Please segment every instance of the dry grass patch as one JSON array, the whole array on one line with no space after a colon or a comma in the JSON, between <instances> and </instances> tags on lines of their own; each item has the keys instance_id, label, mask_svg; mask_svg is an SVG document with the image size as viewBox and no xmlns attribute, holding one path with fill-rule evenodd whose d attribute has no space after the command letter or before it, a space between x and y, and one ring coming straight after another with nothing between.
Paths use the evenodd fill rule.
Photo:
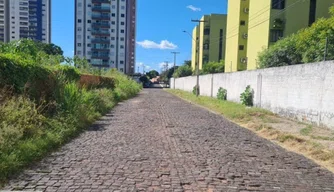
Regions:
<instances>
[{"instance_id":1,"label":"dry grass patch","mask_svg":"<svg viewBox=\"0 0 334 192\"><path fill-rule=\"evenodd\" d=\"M267 110L254 107L250 108L240 104L232 102L218 100L214 98L202 96L197 97L191 93L179 90L174 90L166 89L166 91L192 103L202 106L214 112L222 115L233 122L256 133L260 136L269 140L289 150L303 155L314 161L320 165L328 169L334 173L334 136L334 132L330 130L321 128L303 123L280 117ZM323 145L324 141L327 145ZM333 146L332 148L328 146Z\"/></svg>"}]
</instances>

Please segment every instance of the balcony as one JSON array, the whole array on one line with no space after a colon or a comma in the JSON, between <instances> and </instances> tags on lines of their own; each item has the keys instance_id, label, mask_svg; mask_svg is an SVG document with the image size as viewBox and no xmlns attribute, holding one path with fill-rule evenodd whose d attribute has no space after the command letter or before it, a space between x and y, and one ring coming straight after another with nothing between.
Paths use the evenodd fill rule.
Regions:
<instances>
[{"instance_id":1,"label":"balcony","mask_svg":"<svg viewBox=\"0 0 334 192\"><path fill-rule=\"evenodd\" d=\"M109 55L99 54L92 54L91 58L94 59L100 59L109 60Z\"/></svg>"},{"instance_id":2,"label":"balcony","mask_svg":"<svg viewBox=\"0 0 334 192\"><path fill-rule=\"evenodd\" d=\"M111 8L110 7L106 7L97 6L93 7L92 6L92 11L95 12L111 12Z\"/></svg>"},{"instance_id":3,"label":"balcony","mask_svg":"<svg viewBox=\"0 0 334 192\"><path fill-rule=\"evenodd\" d=\"M97 36L110 36L110 32L106 31L101 31L94 30L90 32L92 33L90 34Z\"/></svg>"},{"instance_id":4,"label":"balcony","mask_svg":"<svg viewBox=\"0 0 334 192\"><path fill-rule=\"evenodd\" d=\"M92 3L110 3L110 0L92 0Z\"/></svg>"},{"instance_id":5,"label":"balcony","mask_svg":"<svg viewBox=\"0 0 334 192\"><path fill-rule=\"evenodd\" d=\"M97 20L110 20L111 17L108 15L92 15L92 19Z\"/></svg>"},{"instance_id":6,"label":"balcony","mask_svg":"<svg viewBox=\"0 0 334 192\"><path fill-rule=\"evenodd\" d=\"M110 28L110 24L100 23L92 23L92 27L95 28Z\"/></svg>"},{"instance_id":7,"label":"balcony","mask_svg":"<svg viewBox=\"0 0 334 192\"><path fill-rule=\"evenodd\" d=\"M92 38L91 43L97 43L110 44L110 40L108 39L93 39Z\"/></svg>"},{"instance_id":8,"label":"balcony","mask_svg":"<svg viewBox=\"0 0 334 192\"><path fill-rule=\"evenodd\" d=\"M109 48L95 48L97 47L93 48L95 47L91 48L92 51L101 52L109 52L110 51Z\"/></svg>"},{"instance_id":9,"label":"balcony","mask_svg":"<svg viewBox=\"0 0 334 192\"><path fill-rule=\"evenodd\" d=\"M92 64L93 67L106 68L110 68L110 65L108 63L104 63L102 64Z\"/></svg>"}]
</instances>

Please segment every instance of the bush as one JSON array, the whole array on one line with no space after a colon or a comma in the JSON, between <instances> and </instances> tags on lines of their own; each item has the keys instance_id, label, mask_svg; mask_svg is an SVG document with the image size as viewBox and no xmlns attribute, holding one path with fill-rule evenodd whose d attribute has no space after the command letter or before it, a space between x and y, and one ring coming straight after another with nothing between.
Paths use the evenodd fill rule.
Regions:
<instances>
[{"instance_id":1,"label":"bush","mask_svg":"<svg viewBox=\"0 0 334 192\"><path fill-rule=\"evenodd\" d=\"M183 65L183 66L178 67L175 71L173 75L174 78L176 78L190 76L192 75L192 71L191 67L187 65Z\"/></svg>"},{"instance_id":2,"label":"bush","mask_svg":"<svg viewBox=\"0 0 334 192\"><path fill-rule=\"evenodd\" d=\"M48 67L36 65L29 60L20 60L14 55L0 55L0 169L0 183L13 174L22 170L27 165L36 160L39 160L51 151L68 141L82 131L89 125L111 109L117 102L136 95L141 89L141 85L132 80L128 77L114 70L107 71L104 77L98 77L90 75L80 75L77 69L69 66L56 66ZM81 85L80 82L81 77L86 78L86 82L94 78L93 83ZM6 87L12 87L13 92L11 93L4 91Z\"/></svg>"},{"instance_id":3,"label":"bush","mask_svg":"<svg viewBox=\"0 0 334 192\"><path fill-rule=\"evenodd\" d=\"M217 98L217 99L222 100L227 100L227 90L221 87L218 89Z\"/></svg>"},{"instance_id":4,"label":"bush","mask_svg":"<svg viewBox=\"0 0 334 192\"><path fill-rule=\"evenodd\" d=\"M197 92L197 88L198 89L198 93L200 96L200 90L199 86L195 85L193 88L192 94L193 93L195 96Z\"/></svg>"},{"instance_id":5,"label":"bush","mask_svg":"<svg viewBox=\"0 0 334 192\"><path fill-rule=\"evenodd\" d=\"M249 84L246 88L246 89L242 94L241 92L240 99L243 105L249 106L253 106L253 91L250 86Z\"/></svg>"},{"instance_id":6,"label":"bush","mask_svg":"<svg viewBox=\"0 0 334 192\"><path fill-rule=\"evenodd\" d=\"M224 60L219 61L221 62L210 62L206 64L204 64L202 72L204 74L210 74L219 73L223 73L225 68L225 64Z\"/></svg>"}]
</instances>

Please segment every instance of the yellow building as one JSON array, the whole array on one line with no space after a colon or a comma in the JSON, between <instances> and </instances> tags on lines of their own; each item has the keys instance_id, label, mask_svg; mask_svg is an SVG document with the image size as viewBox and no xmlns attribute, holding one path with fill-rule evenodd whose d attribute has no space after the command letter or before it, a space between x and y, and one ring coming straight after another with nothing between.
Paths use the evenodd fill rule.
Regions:
<instances>
[{"instance_id":1,"label":"yellow building","mask_svg":"<svg viewBox=\"0 0 334 192\"><path fill-rule=\"evenodd\" d=\"M329 17L329 7L334 4L334 0L228 0L228 7L227 39L226 50L225 71L230 72L244 70L251 70L257 68L257 59L259 52L267 48L278 40L294 33L301 29L309 26L316 21L317 18L325 17Z\"/></svg>"},{"instance_id":2,"label":"yellow building","mask_svg":"<svg viewBox=\"0 0 334 192\"><path fill-rule=\"evenodd\" d=\"M323 17L329 17L329 7L334 4L334 0L255 0L257 1L251 0L250 4L248 38L248 45L249 49L247 51L247 70L257 69L257 61L258 53L267 48L278 40L294 33L301 29L309 26L316 21L316 19Z\"/></svg>"},{"instance_id":3,"label":"yellow building","mask_svg":"<svg viewBox=\"0 0 334 192\"><path fill-rule=\"evenodd\" d=\"M217 62L225 59L225 54L226 40L225 42L226 34L226 30L227 18L226 14L213 14L209 15L204 15L201 19L201 21L205 21L196 26L193 31L192 58L192 67L194 71L196 68L197 54L196 50L199 49L199 69L202 69L203 65L211 61Z\"/></svg>"},{"instance_id":4,"label":"yellow building","mask_svg":"<svg viewBox=\"0 0 334 192\"><path fill-rule=\"evenodd\" d=\"M248 45L247 38L248 25L249 15L249 0L228 0L227 25L226 45L225 72L239 71L247 69L247 49Z\"/></svg>"}]
</instances>

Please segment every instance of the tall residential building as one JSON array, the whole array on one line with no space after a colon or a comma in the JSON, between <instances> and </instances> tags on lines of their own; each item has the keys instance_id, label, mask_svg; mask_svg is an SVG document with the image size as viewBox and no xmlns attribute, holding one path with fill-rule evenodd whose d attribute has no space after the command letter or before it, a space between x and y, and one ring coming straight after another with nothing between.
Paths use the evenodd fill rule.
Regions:
<instances>
[{"instance_id":1,"label":"tall residential building","mask_svg":"<svg viewBox=\"0 0 334 192\"><path fill-rule=\"evenodd\" d=\"M23 38L29 38L47 43L51 43L51 0L0 0L0 41L6 42L16 40Z\"/></svg>"},{"instance_id":2,"label":"tall residential building","mask_svg":"<svg viewBox=\"0 0 334 192\"><path fill-rule=\"evenodd\" d=\"M135 69L134 67L135 63L136 13L136 0L75 0L75 55L88 60L93 66L101 68L115 68L127 74L133 74Z\"/></svg>"},{"instance_id":3,"label":"tall residential building","mask_svg":"<svg viewBox=\"0 0 334 192\"><path fill-rule=\"evenodd\" d=\"M334 0L228 0L228 13L227 42L226 49L225 72L231 72L245 70L257 69L257 59L259 52L266 49L280 39L290 35L301 29L308 27L319 18L324 17L329 17L329 7L334 4Z\"/></svg>"},{"instance_id":4,"label":"tall residential building","mask_svg":"<svg viewBox=\"0 0 334 192\"><path fill-rule=\"evenodd\" d=\"M226 31L227 19L227 15L223 14L213 14L209 15L204 15L201 19L202 22L194 28L192 36L193 36L192 53L192 68L195 69L197 61L197 49L199 52L199 69L202 69L203 65L211 61L216 62L220 61L225 59Z\"/></svg>"},{"instance_id":5,"label":"tall residential building","mask_svg":"<svg viewBox=\"0 0 334 192\"><path fill-rule=\"evenodd\" d=\"M226 41L226 45L225 72L235 71L239 71L247 69L247 58L246 60L248 41L247 43L248 35L249 7L250 0L228 0L227 33Z\"/></svg>"}]
</instances>

